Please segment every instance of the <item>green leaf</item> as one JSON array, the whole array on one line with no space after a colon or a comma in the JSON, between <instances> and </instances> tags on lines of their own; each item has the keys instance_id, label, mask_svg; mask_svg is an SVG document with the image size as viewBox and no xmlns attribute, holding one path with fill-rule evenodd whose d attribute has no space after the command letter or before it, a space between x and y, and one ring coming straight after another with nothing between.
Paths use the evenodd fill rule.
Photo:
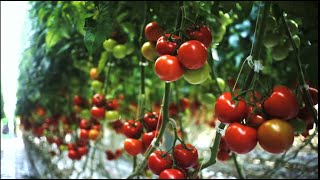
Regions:
<instances>
[{"instance_id":1,"label":"green leaf","mask_svg":"<svg viewBox=\"0 0 320 180\"><path fill-rule=\"evenodd\" d=\"M52 29L47 32L45 42L46 40L46 49L48 50L50 49L60 41L62 37L59 30L57 29Z\"/></svg>"}]
</instances>

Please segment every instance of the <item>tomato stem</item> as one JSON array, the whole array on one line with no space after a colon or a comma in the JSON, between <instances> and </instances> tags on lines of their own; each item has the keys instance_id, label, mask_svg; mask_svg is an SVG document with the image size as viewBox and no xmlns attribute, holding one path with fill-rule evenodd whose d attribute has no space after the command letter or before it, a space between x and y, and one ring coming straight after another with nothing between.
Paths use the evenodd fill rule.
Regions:
<instances>
[{"instance_id":1,"label":"tomato stem","mask_svg":"<svg viewBox=\"0 0 320 180\"><path fill-rule=\"evenodd\" d=\"M302 88L303 94L302 94L305 99L307 99L307 103L306 103L308 111L312 112L313 120L314 118L314 123L316 123L317 128L318 126L318 122L317 113L315 109L313 107L313 103L312 98L310 94L308 89L304 87L307 84L305 80L304 74L302 68L300 57L300 53L298 48L296 45L295 41L294 41L290 30L287 22L285 19L284 13L280 8L278 4L274 4L273 7L275 11L275 12L280 18L285 27L284 29L285 29L286 34L288 37L294 50L293 51L295 55L296 59L296 65L298 69L299 81L300 85Z\"/></svg>"},{"instance_id":2,"label":"tomato stem","mask_svg":"<svg viewBox=\"0 0 320 180\"><path fill-rule=\"evenodd\" d=\"M238 173L240 179L245 179L245 177L242 172L241 167L237 160L237 156L233 151L232 156L233 160L236 167L236 169Z\"/></svg>"}]
</instances>

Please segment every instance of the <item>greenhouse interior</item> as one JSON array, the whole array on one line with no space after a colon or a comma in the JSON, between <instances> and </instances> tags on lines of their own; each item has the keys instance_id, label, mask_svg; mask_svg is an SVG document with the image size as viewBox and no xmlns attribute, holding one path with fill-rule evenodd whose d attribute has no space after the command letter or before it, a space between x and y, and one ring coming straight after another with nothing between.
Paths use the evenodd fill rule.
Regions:
<instances>
[{"instance_id":1,"label":"greenhouse interior","mask_svg":"<svg viewBox=\"0 0 320 180\"><path fill-rule=\"evenodd\" d=\"M1 179L318 179L318 1L1 1Z\"/></svg>"}]
</instances>

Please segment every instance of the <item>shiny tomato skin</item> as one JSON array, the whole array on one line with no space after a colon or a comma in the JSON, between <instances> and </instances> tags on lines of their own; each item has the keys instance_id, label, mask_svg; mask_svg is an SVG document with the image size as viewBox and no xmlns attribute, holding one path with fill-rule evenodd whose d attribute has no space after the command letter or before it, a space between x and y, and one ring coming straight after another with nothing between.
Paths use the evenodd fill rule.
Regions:
<instances>
[{"instance_id":1,"label":"shiny tomato skin","mask_svg":"<svg viewBox=\"0 0 320 180\"><path fill-rule=\"evenodd\" d=\"M299 112L299 108L297 99L295 95L288 87L284 86L275 86L271 95L264 101L263 106L264 111L268 114L273 118L277 118L287 120L291 119L297 116L298 112Z\"/></svg>"},{"instance_id":2,"label":"shiny tomato skin","mask_svg":"<svg viewBox=\"0 0 320 180\"><path fill-rule=\"evenodd\" d=\"M174 156L178 167L180 167L186 169L190 168L197 164L198 160L198 152L196 148L192 145L190 144L186 144L186 145L188 149L187 149L181 144L179 144L174 147Z\"/></svg>"},{"instance_id":3,"label":"shiny tomato skin","mask_svg":"<svg viewBox=\"0 0 320 180\"><path fill-rule=\"evenodd\" d=\"M156 112L147 112L144 116L144 121L147 126L148 132L153 131L157 129L160 129L162 121L162 117L158 115L160 114Z\"/></svg>"},{"instance_id":4,"label":"shiny tomato skin","mask_svg":"<svg viewBox=\"0 0 320 180\"><path fill-rule=\"evenodd\" d=\"M286 151L292 146L294 139L294 130L290 124L287 121L279 119L272 119L265 122L261 125L260 126L258 130L258 141L260 146L266 151L270 153L277 154L282 153Z\"/></svg>"},{"instance_id":5,"label":"shiny tomato skin","mask_svg":"<svg viewBox=\"0 0 320 180\"><path fill-rule=\"evenodd\" d=\"M147 150L149 147L154 138L157 136L158 132L159 131L151 131L153 132L148 132L143 134L141 140L142 138L142 142L144 146L144 150Z\"/></svg>"},{"instance_id":6,"label":"shiny tomato skin","mask_svg":"<svg viewBox=\"0 0 320 180\"><path fill-rule=\"evenodd\" d=\"M176 50L178 45L177 42L179 38L178 36L172 36L172 38L170 38L170 34L165 34L165 35L160 37L157 41L156 45L156 49L159 56L164 55L174 55L174 54Z\"/></svg>"},{"instance_id":7,"label":"shiny tomato skin","mask_svg":"<svg viewBox=\"0 0 320 180\"><path fill-rule=\"evenodd\" d=\"M173 160L170 154L169 154L164 157L162 156L167 153L163 151L161 151L155 150L149 157L148 162L148 166L149 168L154 174L159 175L162 171L166 169L170 169L171 168L173 164Z\"/></svg>"},{"instance_id":8,"label":"shiny tomato skin","mask_svg":"<svg viewBox=\"0 0 320 180\"><path fill-rule=\"evenodd\" d=\"M190 40L185 42L179 47L178 52L178 59L185 68L192 69L198 69L205 65L205 64L207 60L207 49L200 41L194 40Z\"/></svg>"},{"instance_id":9,"label":"shiny tomato skin","mask_svg":"<svg viewBox=\"0 0 320 180\"><path fill-rule=\"evenodd\" d=\"M143 129L143 127L141 123L137 121L131 120L129 120L123 124L122 131L126 137L130 138L134 138L137 139L141 136Z\"/></svg>"},{"instance_id":10,"label":"shiny tomato skin","mask_svg":"<svg viewBox=\"0 0 320 180\"><path fill-rule=\"evenodd\" d=\"M251 151L256 147L257 141L257 131L253 128L244 125L237 122L234 122L227 127L225 134L225 141L229 149L234 152L240 154L245 154Z\"/></svg>"},{"instance_id":11,"label":"shiny tomato skin","mask_svg":"<svg viewBox=\"0 0 320 180\"><path fill-rule=\"evenodd\" d=\"M207 48L211 45L212 41L212 34L209 28L209 27L203 25L199 25L198 27L189 28L188 33L191 39L197 40L203 43Z\"/></svg>"},{"instance_id":12,"label":"shiny tomato skin","mask_svg":"<svg viewBox=\"0 0 320 180\"><path fill-rule=\"evenodd\" d=\"M94 106L91 108L91 115L95 118L99 119L103 119L105 116L105 111L104 107L100 107Z\"/></svg>"},{"instance_id":13,"label":"shiny tomato skin","mask_svg":"<svg viewBox=\"0 0 320 180\"><path fill-rule=\"evenodd\" d=\"M158 23L154 21L149 23L146 26L144 31L145 35L145 36L148 41L155 42L161 37L164 32L163 28Z\"/></svg>"},{"instance_id":14,"label":"shiny tomato skin","mask_svg":"<svg viewBox=\"0 0 320 180\"><path fill-rule=\"evenodd\" d=\"M162 171L159 176L159 179L185 179L187 178L185 174L182 170L178 169L166 169Z\"/></svg>"},{"instance_id":15,"label":"shiny tomato skin","mask_svg":"<svg viewBox=\"0 0 320 180\"><path fill-rule=\"evenodd\" d=\"M226 123L228 124L234 122L239 122L244 118L246 117L247 113L247 105L245 101L241 100L239 100L237 105L236 107L236 103L232 100L232 97L231 92L224 92L223 94L219 96L216 102L215 107L215 114L219 121L223 122L221 123Z\"/></svg>"},{"instance_id":16,"label":"shiny tomato skin","mask_svg":"<svg viewBox=\"0 0 320 180\"><path fill-rule=\"evenodd\" d=\"M166 55L162 55L164 56L160 56L156 61L154 66L154 70L156 74L161 80L171 82L171 81L175 81L181 78L183 74L184 71L182 66L178 60L176 56Z\"/></svg>"},{"instance_id":17,"label":"shiny tomato skin","mask_svg":"<svg viewBox=\"0 0 320 180\"><path fill-rule=\"evenodd\" d=\"M127 138L124 142L124 149L129 155L134 156L138 155L138 154L143 152L143 145L141 140L131 138Z\"/></svg>"}]
</instances>

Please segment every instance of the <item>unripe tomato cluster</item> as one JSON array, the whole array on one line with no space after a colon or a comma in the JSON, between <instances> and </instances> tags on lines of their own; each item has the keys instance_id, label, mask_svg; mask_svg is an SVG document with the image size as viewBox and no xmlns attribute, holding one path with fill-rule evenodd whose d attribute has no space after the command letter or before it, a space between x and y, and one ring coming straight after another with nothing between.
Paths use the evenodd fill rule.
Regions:
<instances>
[{"instance_id":1,"label":"unripe tomato cluster","mask_svg":"<svg viewBox=\"0 0 320 180\"><path fill-rule=\"evenodd\" d=\"M113 57L117 59L122 59L126 57L128 55L132 54L134 50L134 45L130 42L128 41L124 43L120 43L115 39L111 37L110 37L103 42L103 46L106 52L112 53Z\"/></svg>"},{"instance_id":2,"label":"unripe tomato cluster","mask_svg":"<svg viewBox=\"0 0 320 180\"><path fill-rule=\"evenodd\" d=\"M293 143L295 134L301 134L313 128L314 121L311 116L311 112L306 113L305 109L305 107L300 110L297 98L291 89L285 86L278 85L273 88L271 93L266 98L262 98L261 94L256 91L250 94L249 103L240 97L230 92L225 92L221 95L218 98L215 105L215 114L219 121L228 125L224 138L221 144L225 143L230 150L239 154L246 154L255 148L257 143L267 152L278 154L289 150ZM219 149L218 158L222 160L227 159L227 151L223 154ZM315 104L318 100L313 100ZM254 104L249 106L248 104ZM305 124L308 124L308 128ZM303 110L306 114L301 111Z\"/></svg>"},{"instance_id":3,"label":"unripe tomato cluster","mask_svg":"<svg viewBox=\"0 0 320 180\"><path fill-rule=\"evenodd\" d=\"M294 50L290 41L285 32L284 26L282 23L278 22L274 16L271 15L267 17L266 22L266 26L265 33L263 39L263 43L265 47L271 49L273 59L276 61L281 61L285 59L286 59L289 54L289 50L290 51ZM299 48L301 43L300 40L299 36L297 35L299 30L298 28L298 24L293 20L288 18L287 23L288 25L294 41L297 47L298 48Z\"/></svg>"},{"instance_id":4,"label":"unripe tomato cluster","mask_svg":"<svg viewBox=\"0 0 320 180\"><path fill-rule=\"evenodd\" d=\"M207 62L207 48L209 48L212 42L212 34L209 28L204 25L193 25L184 30L188 37L187 39L182 39L178 36L173 34L165 33L165 31L157 22L150 22L145 28L145 35L148 41L142 47L142 54L147 60L154 61L157 56L159 56L156 60L154 66L154 70L156 74L161 80L169 82L176 81L183 76L186 81L192 84L199 84L205 81L209 76L210 68Z\"/></svg>"}]
</instances>

